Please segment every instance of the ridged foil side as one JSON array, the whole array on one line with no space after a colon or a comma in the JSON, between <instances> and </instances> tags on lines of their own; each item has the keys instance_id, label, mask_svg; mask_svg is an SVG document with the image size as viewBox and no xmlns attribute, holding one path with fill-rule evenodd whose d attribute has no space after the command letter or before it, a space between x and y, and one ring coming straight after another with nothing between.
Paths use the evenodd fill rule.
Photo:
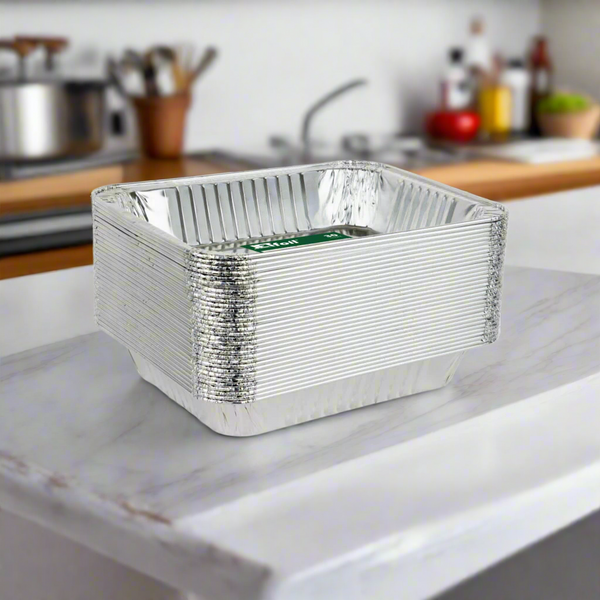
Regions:
<instances>
[{"instance_id":1,"label":"ridged foil side","mask_svg":"<svg viewBox=\"0 0 600 600\"><path fill-rule=\"evenodd\" d=\"M257 402L241 404L231 403L197 402L188 391L177 384L154 364L136 352L132 352L132 357L142 378L154 385L216 432L231 436L252 436L350 410L442 387L452 379L465 352L460 351L360 375L351 376L304 390L264 398Z\"/></svg>"},{"instance_id":2,"label":"ridged foil side","mask_svg":"<svg viewBox=\"0 0 600 600\"><path fill-rule=\"evenodd\" d=\"M358 171L352 168L332 170L323 174L320 184L325 199L322 211L325 218L324 226L338 225L368 226L373 220L377 212L378 198L378 191L381 184L381 166L375 167L368 165L362 170Z\"/></svg>"},{"instance_id":3,"label":"ridged foil side","mask_svg":"<svg viewBox=\"0 0 600 600\"><path fill-rule=\"evenodd\" d=\"M491 223L490 242L489 276L487 289L485 309L485 317L486 321L482 338L483 343L492 343L496 341L499 335L500 327L501 294L503 269L506 240L508 217L505 212L501 217Z\"/></svg>"},{"instance_id":4,"label":"ridged foil side","mask_svg":"<svg viewBox=\"0 0 600 600\"><path fill-rule=\"evenodd\" d=\"M211 255L196 249L191 249L186 255L186 267L188 274L188 288L192 304L193 380L194 397L205 401L242 403L253 402L256 392L256 277L251 260L243 256L227 256Z\"/></svg>"}]
</instances>

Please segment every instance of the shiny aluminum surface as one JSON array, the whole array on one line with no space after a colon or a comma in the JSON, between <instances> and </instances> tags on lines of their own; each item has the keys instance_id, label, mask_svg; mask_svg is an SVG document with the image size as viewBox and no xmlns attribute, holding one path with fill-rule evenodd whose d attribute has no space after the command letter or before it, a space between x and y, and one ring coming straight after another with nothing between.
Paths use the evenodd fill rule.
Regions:
<instances>
[{"instance_id":1,"label":"shiny aluminum surface","mask_svg":"<svg viewBox=\"0 0 600 600\"><path fill-rule=\"evenodd\" d=\"M0 81L0 159L15 161L36 160L80 155L93 152L101 148L104 135L104 86L101 82L21 81Z\"/></svg>"},{"instance_id":2,"label":"shiny aluminum surface","mask_svg":"<svg viewBox=\"0 0 600 600\"><path fill-rule=\"evenodd\" d=\"M248 436L283 428L346 411L442 387L451 381L463 356L463 351L400 365L394 368L352 376L331 383L314 386L308 390L302 390L268 398L263 401L243 404L224 402L197 402L189 392L180 386L150 361L134 351L130 353L141 376L183 407L216 432L234 436Z\"/></svg>"},{"instance_id":3,"label":"shiny aluminum surface","mask_svg":"<svg viewBox=\"0 0 600 600\"><path fill-rule=\"evenodd\" d=\"M230 435L248 435L315 418L314 397L327 404L331 389L359 379L374 386L367 395L357 387L345 401L322 409L323 415L447 384L465 350L493 341L497 338L506 217L502 206L376 163L343 162L294 168L105 187L93 193L95 251L96 312L99 325L131 350L140 373L210 426ZM245 247L249 242L295 239L331 230L345 235L344 239L257 252ZM408 377L411 383L385 393L382 380ZM298 403L293 418L264 416L270 411L291 410L285 398ZM229 418L247 421L228 425Z\"/></svg>"}]
</instances>

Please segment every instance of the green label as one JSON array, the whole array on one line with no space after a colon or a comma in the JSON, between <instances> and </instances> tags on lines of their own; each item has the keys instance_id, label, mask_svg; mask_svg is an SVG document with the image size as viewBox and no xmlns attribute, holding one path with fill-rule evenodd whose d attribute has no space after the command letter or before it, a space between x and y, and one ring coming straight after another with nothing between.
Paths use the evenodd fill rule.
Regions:
<instances>
[{"instance_id":1,"label":"green label","mask_svg":"<svg viewBox=\"0 0 600 600\"><path fill-rule=\"evenodd\" d=\"M255 243L242 246L243 247L260 253L272 250L291 248L303 245L314 244L342 239L350 238L350 236L337 232L329 232L319 234L268 241Z\"/></svg>"}]
</instances>

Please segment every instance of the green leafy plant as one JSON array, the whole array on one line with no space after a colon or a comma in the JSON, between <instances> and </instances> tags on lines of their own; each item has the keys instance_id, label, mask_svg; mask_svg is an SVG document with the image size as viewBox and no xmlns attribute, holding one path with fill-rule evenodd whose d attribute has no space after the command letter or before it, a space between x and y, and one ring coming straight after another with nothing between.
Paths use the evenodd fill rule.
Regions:
<instances>
[{"instance_id":1,"label":"green leafy plant","mask_svg":"<svg viewBox=\"0 0 600 600\"><path fill-rule=\"evenodd\" d=\"M536 107L539 113L563 114L568 113L578 112L586 110L592 106L591 100L586 96L578 94L559 92L551 95L540 100Z\"/></svg>"}]
</instances>

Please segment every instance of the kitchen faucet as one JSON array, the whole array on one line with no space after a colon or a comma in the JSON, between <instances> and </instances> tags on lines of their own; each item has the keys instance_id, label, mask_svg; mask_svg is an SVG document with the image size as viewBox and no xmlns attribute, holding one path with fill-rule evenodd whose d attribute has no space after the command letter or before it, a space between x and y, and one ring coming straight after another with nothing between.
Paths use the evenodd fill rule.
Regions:
<instances>
[{"instance_id":1,"label":"kitchen faucet","mask_svg":"<svg viewBox=\"0 0 600 600\"><path fill-rule=\"evenodd\" d=\"M365 79L357 79L351 81L336 88L320 99L309 108L302 121L301 134L301 146L299 149L294 147L285 137L279 136L271 136L269 141L272 147L284 153L294 162L302 161L306 163L311 161L310 140L310 127L315 114L332 101L340 96L353 89L367 84L369 82Z\"/></svg>"},{"instance_id":2,"label":"kitchen faucet","mask_svg":"<svg viewBox=\"0 0 600 600\"><path fill-rule=\"evenodd\" d=\"M353 89L367 84L369 82L365 79L355 79L336 88L320 99L308 109L304 117L301 130L302 156L303 160L308 161L310 156L310 127L315 114L325 106L340 96Z\"/></svg>"}]
</instances>

